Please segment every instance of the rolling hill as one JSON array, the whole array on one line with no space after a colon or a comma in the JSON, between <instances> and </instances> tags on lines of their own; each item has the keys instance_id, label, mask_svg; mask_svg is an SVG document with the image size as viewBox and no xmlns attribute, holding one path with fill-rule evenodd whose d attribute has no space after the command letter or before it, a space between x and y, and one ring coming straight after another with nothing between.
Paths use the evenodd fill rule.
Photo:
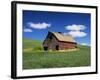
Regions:
<instances>
[{"instance_id":1,"label":"rolling hill","mask_svg":"<svg viewBox=\"0 0 100 80\"><path fill-rule=\"evenodd\" d=\"M91 47L87 46L78 45L79 50L68 52L64 51L66 52L61 52L57 51L59 52L51 51L52 52L48 51L43 51L43 49L41 45L42 43L42 41L35 40L23 39L23 50L24 48L23 55L23 69L30 69L45 68L51 68L66 67L76 67L85 66L89 66L91 65L90 58L91 60L90 55L91 55L90 52L90 48ZM37 51L37 50L41 50L42 51Z\"/></svg>"}]
</instances>

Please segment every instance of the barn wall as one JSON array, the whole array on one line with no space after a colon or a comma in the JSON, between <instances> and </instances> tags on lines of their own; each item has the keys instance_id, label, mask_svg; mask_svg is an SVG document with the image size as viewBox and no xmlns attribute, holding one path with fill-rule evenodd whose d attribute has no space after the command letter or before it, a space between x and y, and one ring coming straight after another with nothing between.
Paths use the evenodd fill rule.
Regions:
<instances>
[{"instance_id":1,"label":"barn wall","mask_svg":"<svg viewBox=\"0 0 100 80\"><path fill-rule=\"evenodd\" d=\"M59 44L57 40L53 35L52 38L52 39L49 46L49 49L54 50L56 50L56 47L55 49L56 45L58 45Z\"/></svg>"},{"instance_id":2,"label":"barn wall","mask_svg":"<svg viewBox=\"0 0 100 80\"><path fill-rule=\"evenodd\" d=\"M76 47L76 44L75 43L63 42L59 42L60 47L61 51L63 49L72 49Z\"/></svg>"},{"instance_id":3,"label":"barn wall","mask_svg":"<svg viewBox=\"0 0 100 80\"><path fill-rule=\"evenodd\" d=\"M44 46L48 47L48 50L56 50L55 46L56 48L56 45L59 45L59 43L57 39L52 35L52 39L51 40L48 38L47 37L43 44L43 47L46 47Z\"/></svg>"}]
</instances>

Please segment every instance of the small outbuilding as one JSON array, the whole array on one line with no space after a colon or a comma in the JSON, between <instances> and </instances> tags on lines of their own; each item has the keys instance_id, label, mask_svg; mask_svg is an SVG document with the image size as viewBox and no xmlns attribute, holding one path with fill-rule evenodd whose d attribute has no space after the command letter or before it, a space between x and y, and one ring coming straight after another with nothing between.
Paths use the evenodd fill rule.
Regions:
<instances>
[{"instance_id":1,"label":"small outbuilding","mask_svg":"<svg viewBox=\"0 0 100 80\"><path fill-rule=\"evenodd\" d=\"M77 44L75 40L74 40L72 36L68 35L65 35L60 32L48 32L48 33L43 43L43 46L44 50L61 50L72 49L77 48Z\"/></svg>"}]
</instances>

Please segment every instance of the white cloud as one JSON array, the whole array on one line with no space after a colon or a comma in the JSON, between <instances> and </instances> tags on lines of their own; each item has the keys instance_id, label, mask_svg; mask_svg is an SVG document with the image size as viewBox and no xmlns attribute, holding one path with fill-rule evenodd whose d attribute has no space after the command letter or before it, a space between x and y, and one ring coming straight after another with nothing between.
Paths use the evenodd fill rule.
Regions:
<instances>
[{"instance_id":1,"label":"white cloud","mask_svg":"<svg viewBox=\"0 0 100 80\"><path fill-rule=\"evenodd\" d=\"M65 27L65 29L70 30L77 30L75 31L80 30L84 30L86 27L84 25L80 25L72 24L73 25L69 25Z\"/></svg>"},{"instance_id":2,"label":"white cloud","mask_svg":"<svg viewBox=\"0 0 100 80\"><path fill-rule=\"evenodd\" d=\"M28 23L29 27L36 29L45 29L51 26L52 25L44 22L42 23L34 23L30 22Z\"/></svg>"},{"instance_id":3,"label":"white cloud","mask_svg":"<svg viewBox=\"0 0 100 80\"><path fill-rule=\"evenodd\" d=\"M83 25L79 25L73 24L71 25L69 25L64 28L67 30L71 30L67 33L73 37L84 37L88 34L86 33L82 31L80 31L85 29L87 28Z\"/></svg>"},{"instance_id":4,"label":"white cloud","mask_svg":"<svg viewBox=\"0 0 100 80\"><path fill-rule=\"evenodd\" d=\"M81 45L85 45L83 46L89 45L85 43L81 43Z\"/></svg>"},{"instance_id":5,"label":"white cloud","mask_svg":"<svg viewBox=\"0 0 100 80\"><path fill-rule=\"evenodd\" d=\"M22 31L26 32L32 32L32 30L27 28Z\"/></svg>"},{"instance_id":6,"label":"white cloud","mask_svg":"<svg viewBox=\"0 0 100 80\"><path fill-rule=\"evenodd\" d=\"M79 31L72 31L68 32L68 34L74 37L85 37L87 34L85 32Z\"/></svg>"},{"instance_id":7,"label":"white cloud","mask_svg":"<svg viewBox=\"0 0 100 80\"><path fill-rule=\"evenodd\" d=\"M61 33L64 35L68 35L68 33Z\"/></svg>"}]
</instances>

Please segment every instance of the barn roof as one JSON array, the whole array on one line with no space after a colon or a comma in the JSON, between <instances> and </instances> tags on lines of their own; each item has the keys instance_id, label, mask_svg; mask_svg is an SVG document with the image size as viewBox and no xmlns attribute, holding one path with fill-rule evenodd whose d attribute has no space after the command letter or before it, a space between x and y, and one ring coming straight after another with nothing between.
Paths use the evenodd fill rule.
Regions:
<instances>
[{"instance_id":1,"label":"barn roof","mask_svg":"<svg viewBox=\"0 0 100 80\"><path fill-rule=\"evenodd\" d=\"M76 44L76 42L73 38L73 37L69 35L65 35L57 32L52 32L50 33L54 34L55 37L60 41L71 42L75 42Z\"/></svg>"}]
</instances>

